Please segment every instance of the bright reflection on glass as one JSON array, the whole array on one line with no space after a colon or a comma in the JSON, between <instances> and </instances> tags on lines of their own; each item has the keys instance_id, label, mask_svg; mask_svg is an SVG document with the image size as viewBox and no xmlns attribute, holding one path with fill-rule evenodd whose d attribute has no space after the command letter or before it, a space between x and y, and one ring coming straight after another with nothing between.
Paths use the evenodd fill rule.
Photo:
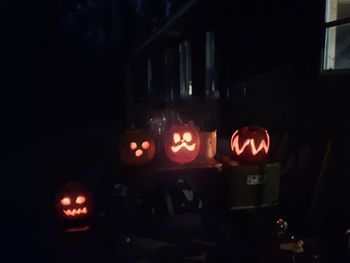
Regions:
<instances>
[{"instance_id":1,"label":"bright reflection on glass","mask_svg":"<svg viewBox=\"0 0 350 263\"><path fill-rule=\"evenodd\" d=\"M345 69L350 68L350 24L343 24L345 25L336 26L327 28L326 33L325 43L324 58L324 70L333 69Z\"/></svg>"}]
</instances>

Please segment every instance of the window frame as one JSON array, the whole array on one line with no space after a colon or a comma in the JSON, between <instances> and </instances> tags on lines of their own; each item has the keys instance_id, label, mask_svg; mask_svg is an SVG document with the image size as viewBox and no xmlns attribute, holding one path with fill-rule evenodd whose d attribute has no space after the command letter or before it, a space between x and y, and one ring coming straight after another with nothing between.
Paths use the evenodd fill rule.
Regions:
<instances>
[{"instance_id":1,"label":"window frame","mask_svg":"<svg viewBox=\"0 0 350 263\"><path fill-rule=\"evenodd\" d=\"M330 50L331 49L333 48L335 53L336 46L336 42L335 39L333 43L334 47L329 48L329 41L328 29L333 28L336 30L336 27L344 25L349 25L350 27L350 15L349 13L349 17L337 19L332 20L327 22L327 21L329 14L329 9L333 0L326 0L325 3L326 5L325 14L324 33L324 44L322 52L322 58L320 68L320 73L323 74L327 74L336 72L339 74L344 74L342 73L349 74L350 72L350 65L349 68L337 68L328 66L330 65L328 64L333 62L329 62L327 58ZM335 38L336 36L336 31L333 31L333 36L330 36Z\"/></svg>"}]
</instances>

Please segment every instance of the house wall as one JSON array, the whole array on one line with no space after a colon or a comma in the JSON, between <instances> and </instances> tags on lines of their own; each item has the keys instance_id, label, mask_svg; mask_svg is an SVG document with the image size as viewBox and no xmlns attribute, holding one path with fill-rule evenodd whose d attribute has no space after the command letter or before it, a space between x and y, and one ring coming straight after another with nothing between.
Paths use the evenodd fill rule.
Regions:
<instances>
[{"instance_id":1,"label":"house wall","mask_svg":"<svg viewBox=\"0 0 350 263\"><path fill-rule=\"evenodd\" d=\"M301 5L294 3L283 4L278 1L263 3L259 1L225 1L215 4L207 1L197 9L202 11L187 17L185 13L183 20L188 22L188 27L178 29L182 33L178 38L177 43L187 38L192 44L192 62L193 96L198 99L205 99L205 58L204 54L205 38L205 31L215 31L217 83L220 94L220 99L218 99L220 122L219 128L224 136L228 136L233 129L247 123L259 123L276 132L292 131L301 137L310 136L312 125L309 120L316 117L319 105L317 102L319 97L317 88L323 38L322 24L324 7L321 2L317 5L309 3ZM154 61L159 61L159 57L169 45L161 38L149 45L145 56L154 57ZM159 92L154 94L153 100L156 100L158 93L160 101L164 97L161 90L169 83L162 74L162 66L154 76L164 78L159 83ZM134 57L135 60L146 59Z\"/></svg>"}]
</instances>

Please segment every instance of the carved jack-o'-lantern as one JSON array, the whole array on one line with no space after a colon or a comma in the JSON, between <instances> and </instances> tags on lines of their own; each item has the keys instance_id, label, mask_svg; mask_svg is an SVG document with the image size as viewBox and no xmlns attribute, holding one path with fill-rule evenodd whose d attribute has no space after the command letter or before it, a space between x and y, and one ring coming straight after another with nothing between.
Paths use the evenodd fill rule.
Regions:
<instances>
[{"instance_id":1,"label":"carved jack-o'-lantern","mask_svg":"<svg viewBox=\"0 0 350 263\"><path fill-rule=\"evenodd\" d=\"M200 156L203 158L212 158L216 155L217 143L217 134L216 130L212 131L199 131L201 144L200 151Z\"/></svg>"},{"instance_id":2,"label":"carved jack-o'-lantern","mask_svg":"<svg viewBox=\"0 0 350 263\"><path fill-rule=\"evenodd\" d=\"M231 149L234 155L235 159L241 162L250 163L259 162L263 161L266 157L269 150L270 140L268 132L263 128L259 126L246 126L248 127L243 127L234 132L231 138Z\"/></svg>"},{"instance_id":3,"label":"carved jack-o'-lantern","mask_svg":"<svg viewBox=\"0 0 350 263\"><path fill-rule=\"evenodd\" d=\"M165 135L164 141L164 145L165 151L170 160L181 164L190 162L196 159L199 153L200 149L200 137L198 132L196 128L191 125L185 124L183 125L173 125L170 129Z\"/></svg>"},{"instance_id":4,"label":"carved jack-o'-lantern","mask_svg":"<svg viewBox=\"0 0 350 263\"><path fill-rule=\"evenodd\" d=\"M126 130L120 144L119 152L121 160L126 164L131 165L141 165L151 162L156 152L156 144L151 134L143 130Z\"/></svg>"},{"instance_id":5,"label":"carved jack-o'-lantern","mask_svg":"<svg viewBox=\"0 0 350 263\"><path fill-rule=\"evenodd\" d=\"M92 213L93 205L92 197L89 190L82 184L78 182L72 182L65 185L58 193L56 199L56 208L58 215L62 218L71 220L85 218L89 217Z\"/></svg>"}]
</instances>

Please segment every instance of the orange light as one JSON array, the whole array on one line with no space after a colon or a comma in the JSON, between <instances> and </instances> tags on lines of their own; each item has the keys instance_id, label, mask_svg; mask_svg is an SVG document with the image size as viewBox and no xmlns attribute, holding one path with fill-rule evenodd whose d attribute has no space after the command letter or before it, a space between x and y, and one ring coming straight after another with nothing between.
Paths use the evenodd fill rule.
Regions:
<instances>
[{"instance_id":1,"label":"orange light","mask_svg":"<svg viewBox=\"0 0 350 263\"><path fill-rule=\"evenodd\" d=\"M188 163L194 161L197 157L199 153L200 149L200 138L197 127L191 124L183 124L179 125L174 125L169 129L165 135L164 140L164 146L165 152L167 156L170 160L180 164Z\"/></svg>"},{"instance_id":2,"label":"orange light","mask_svg":"<svg viewBox=\"0 0 350 263\"><path fill-rule=\"evenodd\" d=\"M179 143L181 140L181 138L179 134L178 133L174 133L173 137L174 143Z\"/></svg>"},{"instance_id":3,"label":"orange light","mask_svg":"<svg viewBox=\"0 0 350 263\"><path fill-rule=\"evenodd\" d=\"M66 206L71 204L71 202L70 198L66 197L65 196L62 200L61 198L61 204Z\"/></svg>"},{"instance_id":4,"label":"orange light","mask_svg":"<svg viewBox=\"0 0 350 263\"><path fill-rule=\"evenodd\" d=\"M85 203L86 199L84 196L78 196L76 199L76 203L78 204L82 204Z\"/></svg>"},{"instance_id":5,"label":"orange light","mask_svg":"<svg viewBox=\"0 0 350 263\"><path fill-rule=\"evenodd\" d=\"M232 136L233 141L231 141L231 147L232 151L235 151L237 155L240 155L250 143L250 139L247 139L244 143L240 149L239 144L239 136L237 136L235 135L239 132L237 130Z\"/></svg>"},{"instance_id":6,"label":"orange light","mask_svg":"<svg viewBox=\"0 0 350 263\"><path fill-rule=\"evenodd\" d=\"M192 140L192 136L190 132L185 132L183 135L183 139L187 142L191 142Z\"/></svg>"},{"instance_id":7,"label":"orange light","mask_svg":"<svg viewBox=\"0 0 350 263\"><path fill-rule=\"evenodd\" d=\"M258 154L259 152L263 150L267 153L269 149L270 141L269 135L268 134L266 130L265 132L267 140L267 142L266 143L263 139L261 142L258 148L256 148L255 141L254 139L247 139L243 144L241 148L239 146L239 135L235 136L238 132L237 130L233 135L232 137L231 146L232 151L235 151L237 155L240 155L245 149L248 145L251 145L252 153L254 156Z\"/></svg>"},{"instance_id":8,"label":"orange light","mask_svg":"<svg viewBox=\"0 0 350 263\"><path fill-rule=\"evenodd\" d=\"M141 146L141 147L145 150L149 149L150 145L151 144L147 141L144 141Z\"/></svg>"},{"instance_id":9,"label":"orange light","mask_svg":"<svg viewBox=\"0 0 350 263\"><path fill-rule=\"evenodd\" d=\"M135 155L136 157L140 157L143 153L144 152L140 149L139 149L135 151Z\"/></svg>"},{"instance_id":10,"label":"orange light","mask_svg":"<svg viewBox=\"0 0 350 263\"><path fill-rule=\"evenodd\" d=\"M135 142L131 142L130 145L130 149L132 150L136 150L137 146L137 143Z\"/></svg>"},{"instance_id":11,"label":"orange light","mask_svg":"<svg viewBox=\"0 0 350 263\"><path fill-rule=\"evenodd\" d=\"M126 130L123 135L120 142L119 149L119 157L122 162L127 165L143 165L153 160L156 153L156 143L152 135L148 132L144 130Z\"/></svg>"},{"instance_id":12,"label":"orange light","mask_svg":"<svg viewBox=\"0 0 350 263\"><path fill-rule=\"evenodd\" d=\"M74 220L78 218L88 217L93 211L93 202L92 197L90 192L82 183L78 182L71 182L66 184L65 184L57 194L56 205L56 211L58 216L65 220Z\"/></svg>"},{"instance_id":13,"label":"orange light","mask_svg":"<svg viewBox=\"0 0 350 263\"><path fill-rule=\"evenodd\" d=\"M81 209L82 208L74 209L67 209L62 211L68 216L74 216L72 217L82 214L87 214L87 209L88 208L84 207Z\"/></svg>"},{"instance_id":14,"label":"orange light","mask_svg":"<svg viewBox=\"0 0 350 263\"><path fill-rule=\"evenodd\" d=\"M267 153L269 149L270 141L269 134L265 131L266 136L267 140L267 142L266 143L263 139L261 142L257 150L256 148L254 139L251 139L250 141L253 155L256 156L254 155L258 154L263 148L265 152L267 155Z\"/></svg>"},{"instance_id":15,"label":"orange light","mask_svg":"<svg viewBox=\"0 0 350 263\"><path fill-rule=\"evenodd\" d=\"M193 151L194 151L196 147L196 143L194 143L191 145L189 145L185 142L184 142L179 145L175 146L171 146L171 148L172 152L176 153L180 151L182 148L186 148L187 150L192 152Z\"/></svg>"}]
</instances>

